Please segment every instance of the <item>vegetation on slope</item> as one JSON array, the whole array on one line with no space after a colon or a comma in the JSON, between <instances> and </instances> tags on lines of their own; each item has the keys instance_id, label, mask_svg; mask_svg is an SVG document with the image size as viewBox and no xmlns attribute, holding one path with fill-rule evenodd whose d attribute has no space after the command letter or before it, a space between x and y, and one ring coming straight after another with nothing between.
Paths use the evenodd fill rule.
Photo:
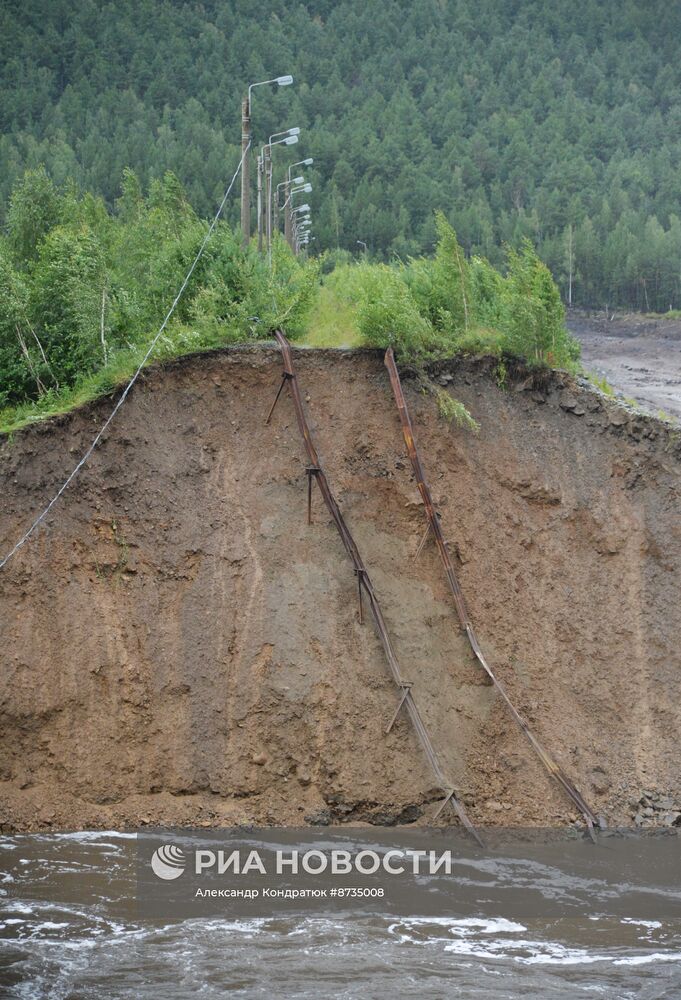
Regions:
<instances>
[{"instance_id":1,"label":"vegetation on slope","mask_svg":"<svg viewBox=\"0 0 681 1000\"><path fill-rule=\"evenodd\" d=\"M264 338L281 325L290 337L320 346L394 346L401 359L417 365L472 349L520 355L532 364L567 366L577 358L577 346L565 329L563 305L551 275L527 240L518 250L508 250L505 273L498 272L482 257L467 259L451 226L441 213L436 218L438 241L435 256L412 258L408 262L343 264L328 272L320 288L320 271L334 262L294 256L282 239L275 241L271 269L253 245L243 250L239 233L224 222L218 225L152 357L157 359L221 345ZM114 213L98 197L57 190L43 170L27 174L12 194L6 239L0 239L0 427L7 430L49 413L60 412L113 388L134 373L160 326L205 235L206 227L190 206L177 179L169 173L144 193L135 175L127 170Z\"/></svg>"},{"instance_id":2,"label":"vegetation on slope","mask_svg":"<svg viewBox=\"0 0 681 1000\"><path fill-rule=\"evenodd\" d=\"M126 171L114 214L107 211L102 199L89 194L79 197L71 188L59 193L43 170L28 173L15 189L10 205L7 238L0 241L0 408L6 407L1 421L6 428L24 421L32 415L60 411L111 388L135 370L170 306L208 229L190 206L177 179L169 172L144 194L134 174ZM271 268L253 246L243 250L239 236L227 223L219 223L170 322L156 347L154 358L167 357L199 349L267 336L276 325L285 325L294 337L302 331L305 317L317 294L319 263L295 258L283 243L275 245Z\"/></svg>"},{"instance_id":3,"label":"vegetation on slope","mask_svg":"<svg viewBox=\"0 0 681 1000\"><path fill-rule=\"evenodd\" d=\"M291 72L296 84L279 92L255 91L256 142L287 126L300 126L302 156L314 155L312 204L318 247L358 250L357 240L366 241L371 256L385 260L431 253L436 240L433 211L444 207L468 256L482 255L501 268L505 246L530 238L568 298L570 271L575 304L620 305L659 311L681 307L681 173L681 65L677 51L681 28L681 6L660 0L623 4L617 0L577 0L568 6L540 0L500 3L489 0L319 0L294 4L273 0L228 4L207 0L122 0L118 3L5 0L0 13L0 222L4 219L10 190L26 169L44 164L58 185L72 178L80 191L95 190L112 208L123 168L133 168L146 187L171 169L181 180L196 211L206 216L222 193L226 169L238 156L240 102L246 84ZM237 224L237 205L228 220Z\"/></svg>"}]
</instances>

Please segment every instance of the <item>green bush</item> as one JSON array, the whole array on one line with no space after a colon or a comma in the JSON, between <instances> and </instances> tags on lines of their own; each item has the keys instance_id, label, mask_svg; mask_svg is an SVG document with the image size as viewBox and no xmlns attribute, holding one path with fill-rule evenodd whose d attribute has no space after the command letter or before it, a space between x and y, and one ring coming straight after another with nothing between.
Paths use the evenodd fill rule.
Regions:
<instances>
[{"instance_id":1,"label":"green bush","mask_svg":"<svg viewBox=\"0 0 681 1000\"><path fill-rule=\"evenodd\" d=\"M441 213L436 220L439 239L435 257L411 259L406 265L359 264L355 269L357 277L355 290L357 326L365 342L372 346L394 346L403 360L418 361L451 357L461 352L476 351L507 352L523 358L529 363L570 367L579 357L579 346L565 328L564 311L557 288L550 273L527 240L519 250L507 249L507 275L500 274L482 257L466 260L455 233Z\"/></svg>"},{"instance_id":2,"label":"green bush","mask_svg":"<svg viewBox=\"0 0 681 1000\"><path fill-rule=\"evenodd\" d=\"M438 239L435 257L411 259L403 274L421 315L428 319L433 329L446 334L450 340L470 327L470 278L468 264L455 232L442 213L436 213L436 224Z\"/></svg>"},{"instance_id":3,"label":"green bush","mask_svg":"<svg viewBox=\"0 0 681 1000\"><path fill-rule=\"evenodd\" d=\"M28 292L24 282L13 266L8 249L0 242L0 374L0 407L45 389L44 379L49 386L49 374L46 370L37 344L30 328L27 317Z\"/></svg>"},{"instance_id":4,"label":"green bush","mask_svg":"<svg viewBox=\"0 0 681 1000\"><path fill-rule=\"evenodd\" d=\"M547 267L538 257L531 243L525 239L520 250L508 249L508 272L502 292L503 308L500 323L503 333L503 346L510 353L523 357L531 363L542 363L554 366L566 366L579 358L579 346L565 328L565 311L556 285Z\"/></svg>"},{"instance_id":5,"label":"green bush","mask_svg":"<svg viewBox=\"0 0 681 1000\"><path fill-rule=\"evenodd\" d=\"M126 171L114 214L109 213L100 198L57 191L44 171L28 172L13 193L6 241L0 240L0 407L14 406L41 414L103 390L134 370L169 309L205 237L208 225L194 214L176 177L169 173L153 182L146 197L134 173ZM283 325L291 337L300 336L319 290L319 261L295 256L283 239L275 239L271 264L251 246L243 250L239 236L225 223L218 224L158 345L155 356L167 357L188 351L271 335L272 328ZM6 424L14 424L14 415L8 414Z\"/></svg>"},{"instance_id":6,"label":"green bush","mask_svg":"<svg viewBox=\"0 0 681 1000\"><path fill-rule=\"evenodd\" d=\"M7 219L8 243L16 262L21 266L26 266L37 257L40 244L49 231L62 221L63 213L63 200L43 166L36 170L28 170L12 191Z\"/></svg>"},{"instance_id":7,"label":"green bush","mask_svg":"<svg viewBox=\"0 0 681 1000\"><path fill-rule=\"evenodd\" d=\"M477 434L480 428L478 423L461 401L450 395L447 391L441 389L436 391L436 397L439 416L449 423L455 423L459 428L470 430Z\"/></svg>"},{"instance_id":8,"label":"green bush","mask_svg":"<svg viewBox=\"0 0 681 1000\"><path fill-rule=\"evenodd\" d=\"M370 346L385 347L392 344L400 356L424 360L433 350L437 334L428 319L421 314L403 274L403 268L381 264L373 265L360 265L360 295L357 307L357 323L364 342Z\"/></svg>"},{"instance_id":9,"label":"green bush","mask_svg":"<svg viewBox=\"0 0 681 1000\"><path fill-rule=\"evenodd\" d=\"M309 331L312 316L323 325L313 342L394 346L400 359L418 365L467 351L510 352L534 364L570 365L577 358L577 346L565 329L563 309L554 281L528 241L507 253L507 274L501 274L482 258L467 259L450 224L440 212L435 219L438 240L435 254L388 265L368 262L350 263L346 252L337 251L319 258L296 257L282 238L275 237L270 262L251 245L243 248L238 233L224 222L218 224L157 347L156 357L169 357L188 351L270 336L273 329L282 326L290 337L299 338ZM124 173L121 196L111 214L100 198L56 189L43 170L28 172L12 193L7 239L0 238L0 407L18 407L4 422L14 427L19 412L41 414L105 390L135 368L165 316L207 232L207 224L196 215L176 177L171 172L152 182L147 195L131 170Z\"/></svg>"},{"instance_id":10,"label":"green bush","mask_svg":"<svg viewBox=\"0 0 681 1000\"><path fill-rule=\"evenodd\" d=\"M29 297L30 320L37 331L55 377L61 384L72 384L81 373L90 371L105 362L101 340L101 310L106 281L103 252L94 233L85 228L75 231L59 225L50 231L40 245L38 258L32 270Z\"/></svg>"}]
</instances>

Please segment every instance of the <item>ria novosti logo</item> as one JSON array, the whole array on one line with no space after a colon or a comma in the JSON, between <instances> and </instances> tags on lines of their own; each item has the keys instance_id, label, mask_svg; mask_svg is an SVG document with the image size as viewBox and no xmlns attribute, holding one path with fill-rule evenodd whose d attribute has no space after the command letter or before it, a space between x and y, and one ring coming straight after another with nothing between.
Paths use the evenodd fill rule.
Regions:
<instances>
[{"instance_id":1,"label":"ria novosti logo","mask_svg":"<svg viewBox=\"0 0 681 1000\"><path fill-rule=\"evenodd\" d=\"M164 880L173 880L182 875L185 869L185 856L183 851L175 845L163 845L155 850L151 859L151 867L156 876Z\"/></svg>"}]
</instances>

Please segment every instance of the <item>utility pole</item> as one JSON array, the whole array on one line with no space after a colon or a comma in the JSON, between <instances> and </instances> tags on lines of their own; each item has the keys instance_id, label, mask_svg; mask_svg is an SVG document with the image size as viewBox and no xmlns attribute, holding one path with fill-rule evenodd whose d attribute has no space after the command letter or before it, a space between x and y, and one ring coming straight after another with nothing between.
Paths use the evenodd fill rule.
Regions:
<instances>
[{"instance_id":1,"label":"utility pole","mask_svg":"<svg viewBox=\"0 0 681 1000\"><path fill-rule=\"evenodd\" d=\"M262 238L259 244L259 250L267 249L267 236L268 230L267 213L268 165L270 151L266 145L262 150L261 165L261 221L260 223Z\"/></svg>"},{"instance_id":2,"label":"utility pole","mask_svg":"<svg viewBox=\"0 0 681 1000\"><path fill-rule=\"evenodd\" d=\"M241 225L244 249L248 246L250 239L250 154L251 132L250 109L250 97L248 96L242 100L242 155L241 178Z\"/></svg>"},{"instance_id":3,"label":"utility pole","mask_svg":"<svg viewBox=\"0 0 681 1000\"><path fill-rule=\"evenodd\" d=\"M263 243L262 220L263 217L262 208L262 156L260 155L257 160L257 220L258 242L258 251L262 253Z\"/></svg>"},{"instance_id":4,"label":"utility pole","mask_svg":"<svg viewBox=\"0 0 681 1000\"><path fill-rule=\"evenodd\" d=\"M272 191L272 173L273 169L272 150L270 146L267 147L266 171L265 179L266 183L266 196L265 200L266 212L266 245L268 258L271 262L272 232L272 207L271 203Z\"/></svg>"},{"instance_id":5,"label":"utility pole","mask_svg":"<svg viewBox=\"0 0 681 1000\"><path fill-rule=\"evenodd\" d=\"M244 248L248 245L250 238L250 224L251 220L250 207L250 157L249 152L252 139L252 91L256 88L275 83L278 87L290 86L293 82L293 78L290 74L249 84L246 97L242 101L242 154L241 177L241 225ZM258 204L257 209L258 231L258 248L262 251L262 181L259 157L258 184Z\"/></svg>"},{"instance_id":6,"label":"utility pole","mask_svg":"<svg viewBox=\"0 0 681 1000\"><path fill-rule=\"evenodd\" d=\"M290 187L291 183L289 179L285 188L286 196L284 207L284 230L285 238L289 246L293 248L292 238L291 201Z\"/></svg>"}]
</instances>

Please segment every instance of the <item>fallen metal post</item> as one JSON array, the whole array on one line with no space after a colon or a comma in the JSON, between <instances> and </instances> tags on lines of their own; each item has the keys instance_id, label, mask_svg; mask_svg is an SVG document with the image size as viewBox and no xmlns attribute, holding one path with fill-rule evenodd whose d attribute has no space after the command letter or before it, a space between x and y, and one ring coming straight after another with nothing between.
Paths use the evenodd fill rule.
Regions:
<instances>
[{"instance_id":1,"label":"fallen metal post","mask_svg":"<svg viewBox=\"0 0 681 1000\"><path fill-rule=\"evenodd\" d=\"M413 431L413 427L403 391L392 348L388 348L385 355L385 364L389 373L392 388L401 421L404 439L423 504L429 528L433 533L445 571L460 623L466 634L473 652L508 707L512 715L549 773L556 779L583 815L592 839L594 826L599 826L599 821L578 790L559 765L542 746L530 730L528 724L513 704L503 685L496 676L482 653L448 549L421 462Z\"/></svg>"},{"instance_id":2,"label":"fallen metal post","mask_svg":"<svg viewBox=\"0 0 681 1000\"><path fill-rule=\"evenodd\" d=\"M357 575L360 599L360 617L362 613L361 595L364 589L393 679L402 693L398 711L404 704L430 764L438 784L445 794L445 798L438 811L437 816L449 804L465 828L480 846L484 846L483 841L469 818L464 805L444 775L440 763L411 692L411 686L403 680L378 600L368 573L334 496L316 450L307 422L292 359L290 346L282 331L276 330L275 335L281 349L284 365L284 377L277 396L278 400L285 380L289 383L291 397L310 467L316 469L315 479Z\"/></svg>"}]
</instances>

